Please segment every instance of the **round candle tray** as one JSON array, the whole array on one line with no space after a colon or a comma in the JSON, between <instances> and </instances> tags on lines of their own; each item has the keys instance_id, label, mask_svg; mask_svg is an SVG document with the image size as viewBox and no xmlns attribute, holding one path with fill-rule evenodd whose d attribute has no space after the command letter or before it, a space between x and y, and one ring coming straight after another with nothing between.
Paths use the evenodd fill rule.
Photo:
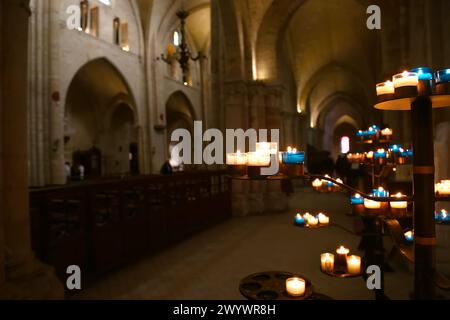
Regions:
<instances>
[{"instance_id":1,"label":"round candle tray","mask_svg":"<svg viewBox=\"0 0 450 320\"><path fill-rule=\"evenodd\" d=\"M313 285L309 280L302 276L288 272L278 271L269 271L267 272L263 272L250 275L242 280L239 286L239 290L244 297L250 300L307 300L313 295ZM292 277L298 277L304 279L306 283L306 288L304 296L298 297L290 296L286 291L286 280Z\"/></svg>"},{"instance_id":2,"label":"round candle tray","mask_svg":"<svg viewBox=\"0 0 450 320\"><path fill-rule=\"evenodd\" d=\"M363 273L355 274L351 274L342 272L334 271L336 270L330 271L326 271L324 270L320 267L322 273L332 277L344 279L347 278L355 278L363 276ZM361 269L363 269L362 267Z\"/></svg>"},{"instance_id":3,"label":"round candle tray","mask_svg":"<svg viewBox=\"0 0 450 320\"><path fill-rule=\"evenodd\" d=\"M316 226L309 226L306 222L304 225L296 224L294 221L294 226L301 228L310 229L317 229L326 228L331 226L331 223L326 225L322 224L320 224Z\"/></svg>"},{"instance_id":4,"label":"round candle tray","mask_svg":"<svg viewBox=\"0 0 450 320\"><path fill-rule=\"evenodd\" d=\"M375 108L381 110L389 110L406 111L411 110L411 103L418 97L412 97L410 98L406 98L394 99L389 101L381 102L375 105ZM450 106L450 95L434 95L430 96L430 100L431 98L433 108L442 108Z\"/></svg>"}]
</instances>

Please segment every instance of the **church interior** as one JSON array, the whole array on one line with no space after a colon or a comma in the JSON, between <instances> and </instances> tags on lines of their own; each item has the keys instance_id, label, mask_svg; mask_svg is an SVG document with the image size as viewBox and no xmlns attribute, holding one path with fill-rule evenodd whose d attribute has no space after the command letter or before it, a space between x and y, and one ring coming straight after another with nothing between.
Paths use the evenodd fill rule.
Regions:
<instances>
[{"instance_id":1,"label":"church interior","mask_svg":"<svg viewBox=\"0 0 450 320\"><path fill-rule=\"evenodd\" d=\"M449 0L1 0L0 5L0 300L9 300L393 300L446 300L450 298L450 49Z\"/></svg>"}]
</instances>

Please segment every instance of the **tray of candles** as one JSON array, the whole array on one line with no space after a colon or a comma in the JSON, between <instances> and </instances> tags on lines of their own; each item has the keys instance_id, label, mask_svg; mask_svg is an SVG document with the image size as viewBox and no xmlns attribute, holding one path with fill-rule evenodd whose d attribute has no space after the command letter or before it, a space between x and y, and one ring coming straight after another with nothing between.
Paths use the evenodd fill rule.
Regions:
<instances>
[{"instance_id":1,"label":"tray of candles","mask_svg":"<svg viewBox=\"0 0 450 320\"><path fill-rule=\"evenodd\" d=\"M294 226L311 229L315 229L328 227L331 225L330 222L330 218L326 215L324 213L320 213L316 216L312 215L308 212L303 215L299 213L295 216L294 221Z\"/></svg>"},{"instance_id":2,"label":"tray of candles","mask_svg":"<svg viewBox=\"0 0 450 320\"><path fill-rule=\"evenodd\" d=\"M239 290L243 296L250 300L305 300L311 297L313 293L313 285L309 280L302 276L297 275L293 273L280 271L269 271L253 274L243 279L240 283Z\"/></svg>"},{"instance_id":3,"label":"tray of candles","mask_svg":"<svg viewBox=\"0 0 450 320\"><path fill-rule=\"evenodd\" d=\"M363 276L362 270L363 270L362 266L361 257L354 255L349 255L350 250L344 247L345 246L340 246L336 251L336 255L329 253L323 253L321 256L321 266L320 266L322 273L326 274L326 275L338 278L354 278Z\"/></svg>"}]
</instances>

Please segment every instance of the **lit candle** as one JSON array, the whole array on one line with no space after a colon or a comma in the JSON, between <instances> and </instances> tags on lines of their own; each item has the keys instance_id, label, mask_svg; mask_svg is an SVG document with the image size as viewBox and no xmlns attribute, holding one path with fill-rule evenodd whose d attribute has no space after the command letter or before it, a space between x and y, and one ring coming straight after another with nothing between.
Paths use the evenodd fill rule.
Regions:
<instances>
[{"instance_id":1,"label":"lit candle","mask_svg":"<svg viewBox=\"0 0 450 320\"><path fill-rule=\"evenodd\" d=\"M380 96L388 94L394 94L395 91L393 82L389 81L386 81L386 82L378 84L377 84L376 88L377 96Z\"/></svg>"},{"instance_id":2,"label":"lit candle","mask_svg":"<svg viewBox=\"0 0 450 320\"><path fill-rule=\"evenodd\" d=\"M307 221L308 221L308 226L309 226L313 227L318 226L319 222L319 219L313 216L312 216L310 217L309 217Z\"/></svg>"},{"instance_id":3,"label":"lit candle","mask_svg":"<svg viewBox=\"0 0 450 320\"><path fill-rule=\"evenodd\" d=\"M394 202L390 202L390 204L391 208L398 209L407 209L408 203L407 201L392 201ZM399 199L406 197L400 193L398 193L394 196Z\"/></svg>"},{"instance_id":4,"label":"lit candle","mask_svg":"<svg viewBox=\"0 0 450 320\"><path fill-rule=\"evenodd\" d=\"M293 277L286 280L286 290L289 295L295 297L299 297L304 295L306 290L306 281L303 279L297 277Z\"/></svg>"},{"instance_id":5,"label":"lit candle","mask_svg":"<svg viewBox=\"0 0 450 320\"><path fill-rule=\"evenodd\" d=\"M318 189L322 187L322 181L318 179L315 179L312 184L313 188Z\"/></svg>"},{"instance_id":6,"label":"lit candle","mask_svg":"<svg viewBox=\"0 0 450 320\"><path fill-rule=\"evenodd\" d=\"M247 154L248 160L248 166L259 167L266 167L270 165L271 161L271 157L269 153L254 152L250 152Z\"/></svg>"},{"instance_id":7,"label":"lit candle","mask_svg":"<svg viewBox=\"0 0 450 320\"><path fill-rule=\"evenodd\" d=\"M319 213L318 218L320 224L323 225L328 225L330 222L330 218L324 214L323 213Z\"/></svg>"},{"instance_id":8,"label":"lit candle","mask_svg":"<svg viewBox=\"0 0 450 320\"><path fill-rule=\"evenodd\" d=\"M303 226L305 224L305 220L302 216L301 214L297 214L295 218L295 224L301 226Z\"/></svg>"},{"instance_id":9,"label":"lit candle","mask_svg":"<svg viewBox=\"0 0 450 320\"><path fill-rule=\"evenodd\" d=\"M394 153L399 153L401 149L398 145L393 145L390 147L390 151Z\"/></svg>"},{"instance_id":10,"label":"lit candle","mask_svg":"<svg viewBox=\"0 0 450 320\"><path fill-rule=\"evenodd\" d=\"M392 136L393 134L393 130L389 128L386 128L381 131L381 135L386 137L387 136Z\"/></svg>"},{"instance_id":11,"label":"lit candle","mask_svg":"<svg viewBox=\"0 0 450 320\"><path fill-rule=\"evenodd\" d=\"M297 151L296 149L288 148L288 151L282 153L282 163L285 164L303 164L305 161L305 153L303 152Z\"/></svg>"},{"instance_id":12,"label":"lit candle","mask_svg":"<svg viewBox=\"0 0 450 320\"><path fill-rule=\"evenodd\" d=\"M395 75L393 78L393 82L394 86L395 89L405 87L413 87L413 86L417 87L419 80L418 74L412 72L404 71L403 73Z\"/></svg>"},{"instance_id":13,"label":"lit candle","mask_svg":"<svg viewBox=\"0 0 450 320\"><path fill-rule=\"evenodd\" d=\"M371 200L367 199L364 199L364 207L367 209L380 209L381 207L381 202Z\"/></svg>"},{"instance_id":14,"label":"lit candle","mask_svg":"<svg viewBox=\"0 0 450 320\"><path fill-rule=\"evenodd\" d=\"M440 195L450 195L450 180L443 180L435 185L436 193L438 193Z\"/></svg>"},{"instance_id":15,"label":"lit candle","mask_svg":"<svg viewBox=\"0 0 450 320\"><path fill-rule=\"evenodd\" d=\"M346 259L347 265L347 270L349 274L360 274L361 272L361 257L353 255L352 256L348 256Z\"/></svg>"},{"instance_id":16,"label":"lit candle","mask_svg":"<svg viewBox=\"0 0 450 320\"><path fill-rule=\"evenodd\" d=\"M325 254L321 254L321 269L326 272L333 272L334 268L334 261L335 257L333 254L327 253L323 253Z\"/></svg>"},{"instance_id":17,"label":"lit candle","mask_svg":"<svg viewBox=\"0 0 450 320\"><path fill-rule=\"evenodd\" d=\"M307 222L311 217L314 217L309 213L308 212L304 214L303 217Z\"/></svg>"},{"instance_id":18,"label":"lit candle","mask_svg":"<svg viewBox=\"0 0 450 320\"><path fill-rule=\"evenodd\" d=\"M414 240L414 235L413 231L407 231L406 233L405 231L405 235L404 233L406 241L411 242L415 241Z\"/></svg>"},{"instance_id":19,"label":"lit candle","mask_svg":"<svg viewBox=\"0 0 450 320\"><path fill-rule=\"evenodd\" d=\"M412 73L416 73L418 75L418 79L421 81L424 80L426 81L433 80L433 70L430 68L418 68L411 70Z\"/></svg>"},{"instance_id":20,"label":"lit candle","mask_svg":"<svg viewBox=\"0 0 450 320\"><path fill-rule=\"evenodd\" d=\"M369 159L373 159L374 155L374 153L375 152L371 151L367 153L366 154L366 158Z\"/></svg>"},{"instance_id":21,"label":"lit candle","mask_svg":"<svg viewBox=\"0 0 450 320\"><path fill-rule=\"evenodd\" d=\"M387 155L385 150L383 149L378 149L376 153L375 154L375 159L379 159L382 158L382 159L386 158Z\"/></svg>"},{"instance_id":22,"label":"lit candle","mask_svg":"<svg viewBox=\"0 0 450 320\"><path fill-rule=\"evenodd\" d=\"M438 217L438 219L437 219L439 222L447 224L450 223L450 216L447 211L447 210L444 209L440 211L441 212L437 215Z\"/></svg>"},{"instance_id":23,"label":"lit candle","mask_svg":"<svg viewBox=\"0 0 450 320\"><path fill-rule=\"evenodd\" d=\"M355 194L351 199L351 204L354 205L360 205L364 204L364 198L362 198L360 194Z\"/></svg>"},{"instance_id":24,"label":"lit candle","mask_svg":"<svg viewBox=\"0 0 450 320\"><path fill-rule=\"evenodd\" d=\"M227 165L247 165L247 154L243 153L241 153L238 149L237 153L233 153L227 154Z\"/></svg>"},{"instance_id":25,"label":"lit candle","mask_svg":"<svg viewBox=\"0 0 450 320\"><path fill-rule=\"evenodd\" d=\"M346 263L347 256L349 253L350 252L349 249L345 248L344 246L340 246L336 251L337 255L336 260L336 269L339 271L345 271L347 262Z\"/></svg>"}]
</instances>

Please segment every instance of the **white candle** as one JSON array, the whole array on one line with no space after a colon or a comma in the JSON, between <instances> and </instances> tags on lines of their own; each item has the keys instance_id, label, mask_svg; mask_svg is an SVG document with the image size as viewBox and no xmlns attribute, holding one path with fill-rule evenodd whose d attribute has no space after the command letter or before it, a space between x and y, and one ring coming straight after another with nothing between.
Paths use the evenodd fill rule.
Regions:
<instances>
[{"instance_id":1,"label":"white candle","mask_svg":"<svg viewBox=\"0 0 450 320\"><path fill-rule=\"evenodd\" d=\"M379 202L367 199L364 199L364 204L365 208L370 209L380 209L381 207L381 202Z\"/></svg>"},{"instance_id":2,"label":"white candle","mask_svg":"<svg viewBox=\"0 0 450 320\"><path fill-rule=\"evenodd\" d=\"M304 295L305 294L306 286L306 281L303 279L297 277L293 277L286 280L286 288L287 292L290 296L299 297Z\"/></svg>"},{"instance_id":3,"label":"white candle","mask_svg":"<svg viewBox=\"0 0 450 320\"><path fill-rule=\"evenodd\" d=\"M367 153L366 152L366 157L369 159L373 159L374 155L374 153L375 152L371 151Z\"/></svg>"},{"instance_id":4,"label":"white candle","mask_svg":"<svg viewBox=\"0 0 450 320\"><path fill-rule=\"evenodd\" d=\"M334 269L334 255L329 253L325 253L321 255L321 267L323 271L328 272L332 272Z\"/></svg>"},{"instance_id":5,"label":"white candle","mask_svg":"<svg viewBox=\"0 0 450 320\"><path fill-rule=\"evenodd\" d=\"M439 192L439 195L450 195L450 180L443 180L435 185L435 189L438 194Z\"/></svg>"},{"instance_id":6,"label":"white candle","mask_svg":"<svg viewBox=\"0 0 450 320\"><path fill-rule=\"evenodd\" d=\"M395 202L390 202L391 208L398 209L407 209L408 203L407 201L393 201ZM399 199L400 199L404 197L401 193L399 193L394 196Z\"/></svg>"},{"instance_id":7,"label":"white candle","mask_svg":"<svg viewBox=\"0 0 450 320\"><path fill-rule=\"evenodd\" d=\"M247 154L248 160L248 166L257 166L264 167L269 166L271 161L271 157L270 154L266 153L268 154L257 152L250 152Z\"/></svg>"},{"instance_id":8,"label":"white candle","mask_svg":"<svg viewBox=\"0 0 450 320\"><path fill-rule=\"evenodd\" d=\"M330 218L324 214L323 213L319 213L318 218L320 224L323 225L328 225L330 221Z\"/></svg>"},{"instance_id":9,"label":"white candle","mask_svg":"<svg viewBox=\"0 0 450 320\"><path fill-rule=\"evenodd\" d=\"M309 217L308 221L308 225L311 226L317 226L319 223L319 219L315 218L317 217L312 216L310 217Z\"/></svg>"},{"instance_id":10,"label":"white candle","mask_svg":"<svg viewBox=\"0 0 450 320\"><path fill-rule=\"evenodd\" d=\"M233 153L227 154L227 165L247 165L247 154L243 153L242 153L239 151L236 152L238 153Z\"/></svg>"},{"instance_id":11,"label":"white candle","mask_svg":"<svg viewBox=\"0 0 450 320\"><path fill-rule=\"evenodd\" d=\"M386 94L394 94L395 91L393 82L389 81L386 81L386 82L378 84L376 87L377 95L378 96Z\"/></svg>"},{"instance_id":12,"label":"white candle","mask_svg":"<svg viewBox=\"0 0 450 320\"><path fill-rule=\"evenodd\" d=\"M317 189L321 187L322 185L322 181L318 179L317 179L313 181L312 186Z\"/></svg>"},{"instance_id":13,"label":"white candle","mask_svg":"<svg viewBox=\"0 0 450 320\"><path fill-rule=\"evenodd\" d=\"M393 77L394 88L398 88L412 86L418 86L419 82L418 75L419 74L405 71L404 73L398 74Z\"/></svg>"},{"instance_id":14,"label":"white candle","mask_svg":"<svg viewBox=\"0 0 450 320\"><path fill-rule=\"evenodd\" d=\"M309 213L308 212L304 214L303 218L307 221L312 217L314 217Z\"/></svg>"},{"instance_id":15,"label":"white candle","mask_svg":"<svg viewBox=\"0 0 450 320\"><path fill-rule=\"evenodd\" d=\"M381 135L384 136L389 136L393 135L393 130L389 128L385 128L387 129L383 129L381 132Z\"/></svg>"},{"instance_id":16,"label":"white candle","mask_svg":"<svg viewBox=\"0 0 450 320\"><path fill-rule=\"evenodd\" d=\"M349 274L360 274L361 272L361 257L353 255L347 257L347 270Z\"/></svg>"}]
</instances>

